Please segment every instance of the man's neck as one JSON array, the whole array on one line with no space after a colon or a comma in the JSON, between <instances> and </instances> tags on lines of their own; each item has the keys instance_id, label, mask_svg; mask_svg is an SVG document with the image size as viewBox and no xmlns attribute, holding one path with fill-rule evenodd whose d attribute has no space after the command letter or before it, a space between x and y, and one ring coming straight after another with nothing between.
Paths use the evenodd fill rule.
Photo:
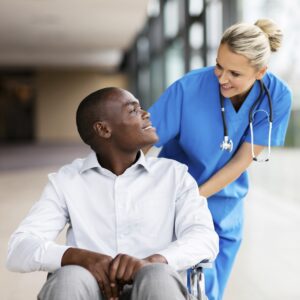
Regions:
<instances>
[{"instance_id":1,"label":"man's neck","mask_svg":"<svg viewBox=\"0 0 300 300\"><path fill-rule=\"evenodd\" d=\"M140 152L139 151L132 153L114 153L112 150L108 153L103 152L97 153L97 159L100 165L113 173L118 176L122 174L131 166L137 161L140 156Z\"/></svg>"}]
</instances>

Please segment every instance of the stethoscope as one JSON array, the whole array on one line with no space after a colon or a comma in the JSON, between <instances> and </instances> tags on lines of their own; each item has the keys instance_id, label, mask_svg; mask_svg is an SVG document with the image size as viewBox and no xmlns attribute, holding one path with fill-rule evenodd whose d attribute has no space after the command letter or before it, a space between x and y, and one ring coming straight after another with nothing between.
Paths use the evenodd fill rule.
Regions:
<instances>
[{"instance_id":1,"label":"stethoscope","mask_svg":"<svg viewBox=\"0 0 300 300\"><path fill-rule=\"evenodd\" d=\"M249 123L251 138L251 147L252 157L254 161L261 162L265 162L269 160L271 153L271 134L272 130L273 114L272 103L270 93L268 89L265 85L262 80L258 80L260 87L260 91L259 95L251 107L248 117L249 119ZM269 124L268 139L268 150L267 154L265 158L259 158L255 156L254 149L254 141L253 122L255 114L260 111L263 112L267 115ZM223 141L220 146L221 149L230 152L233 150L233 141L229 138L228 133L225 116L224 97L219 91L220 95L220 100L222 117L224 133L224 137ZM264 93L266 93L268 101L269 109L269 113L262 109L255 110L256 107L261 103L263 99Z\"/></svg>"}]
</instances>

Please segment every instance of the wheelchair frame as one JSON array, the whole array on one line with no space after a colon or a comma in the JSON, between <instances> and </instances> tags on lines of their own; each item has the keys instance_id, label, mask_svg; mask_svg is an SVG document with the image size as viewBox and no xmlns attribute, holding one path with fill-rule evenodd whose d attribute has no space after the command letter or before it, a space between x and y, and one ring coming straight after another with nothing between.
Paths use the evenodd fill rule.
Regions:
<instances>
[{"instance_id":1,"label":"wheelchair frame","mask_svg":"<svg viewBox=\"0 0 300 300\"><path fill-rule=\"evenodd\" d=\"M212 263L208 260L204 260L199 263L191 268L187 270L187 288L190 294L197 298L195 299L202 300L208 300L208 299L205 294L205 277L203 272L203 268L210 268L212 267Z\"/></svg>"}]
</instances>

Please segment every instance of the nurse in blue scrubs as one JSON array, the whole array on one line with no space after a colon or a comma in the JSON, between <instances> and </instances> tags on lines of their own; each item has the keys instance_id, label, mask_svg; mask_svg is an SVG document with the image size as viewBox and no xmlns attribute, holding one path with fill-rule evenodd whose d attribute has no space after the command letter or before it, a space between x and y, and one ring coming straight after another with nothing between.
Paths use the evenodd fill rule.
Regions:
<instances>
[{"instance_id":1,"label":"nurse in blue scrubs","mask_svg":"<svg viewBox=\"0 0 300 300\"><path fill-rule=\"evenodd\" d=\"M257 21L254 25L241 23L232 26L225 31L221 40L216 59L216 66L207 67L188 73L170 86L150 109L152 123L156 128L160 139L156 146L163 148L158 156L174 159L183 163L189 167L189 171L198 183L200 194L208 197L208 205L213 216L215 228L220 238L220 251L213 268L207 270L206 279L206 292L209 300L221 300L237 253L241 243L243 227L243 202L248 190L248 176L246 170L254 159L259 160L268 148L268 142L273 146L283 146L291 108L291 92L285 83L266 69L271 52L277 51L281 44L282 32L274 22L265 19ZM251 145L251 134L249 124L249 113L251 109L253 118L253 142ZM272 130L269 140L270 117L272 111ZM270 106L267 95L269 91L271 102ZM225 107L221 112L221 103ZM224 136L228 137L224 143Z\"/></svg>"}]
</instances>

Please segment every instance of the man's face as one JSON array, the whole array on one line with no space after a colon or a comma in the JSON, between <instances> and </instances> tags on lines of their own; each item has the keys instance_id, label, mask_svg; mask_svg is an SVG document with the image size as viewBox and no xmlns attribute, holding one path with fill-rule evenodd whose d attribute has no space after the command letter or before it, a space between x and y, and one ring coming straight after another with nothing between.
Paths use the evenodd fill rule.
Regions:
<instances>
[{"instance_id":1,"label":"man's face","mask_svg":"<svg viewBox=\"0 0 300 300\"><path fill-rule=\"evenodd\" d=\"M124 90L119 90L111 100L107 102L106 110L108 113L108 123L110 126L112 131L111 136L111 140L119 149L132 151L140 149L143 147L154 144L158 139L155 128L152 125L149 119L149 114L141 108L138 100L130 93Z\"/></svg>"}]
</instances>

